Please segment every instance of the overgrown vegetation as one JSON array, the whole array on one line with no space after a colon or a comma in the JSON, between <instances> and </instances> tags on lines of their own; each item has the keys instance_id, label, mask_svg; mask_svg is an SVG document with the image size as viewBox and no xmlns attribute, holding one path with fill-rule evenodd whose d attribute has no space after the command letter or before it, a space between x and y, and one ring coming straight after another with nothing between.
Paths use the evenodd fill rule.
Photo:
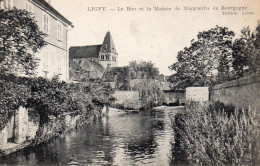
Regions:
<instances>
[{"instance_id":1,"label":"overgrown vegetation","mask_svg":"<svg viewBox=\"0 0 260 166\"><path fill-rule=\"evenodd\" d=\"M138 61L131 61L128 66L120 67L115 67L110 69L108 76L106 76L105 81L111 82L115 81L115 90L126 91L138 91L140 95L140 97L141 105L142 109L147 109L152 107L157 106L162 104L164 100L164 95L162 89L163 86L160 79L159 71L151 61L148 62L144 61L136 62ZM123 106L119 104L116 108L122 108Z\"/></svg>"},{"instance_id":2,"label":"overgrown vegetation","mask_svg":"<svg viewBox=\"0 0 260 166\"><path fill-rule=\"evenodd\" d=\"M41 77L35 78L17 77L13 75L0 75L0 86L0 115L1 119L0 130L4 127L7 121L8 113L13 111L17 109L21 106L28 108L33 108L29 110L34 110L38 112L40 116L40 125L48 121L48 116L51 115L57 116L61 114L66 112L70 112L75 115L82 114L80 115L94 114L96 110L98 110L105 104L111 103L108 101L114 99L110 95L111 91L111 87L108 85L103 83L99 80L93 80L85 83L77 84L69 84L64 82L60 82L56 79L48 80Z\"/></svg>"},{"instance_id":3,"label":"overgrown vegetation","mask_svg":"<svg viewBox=\"0 0 260 166\"><path fill-rule=\"evenodd\" d=\"M203 104L192 102L187 107L185 112L177 114L173 123L173 127L175 132L175 143L173 143L172 163L177 164L204 165L255 165L259 164L259 136L259 116L256 112L256 110L248 109L238 109L231 106L225 106L220 103L203 103Z\"/></svg>"}]
</instances>

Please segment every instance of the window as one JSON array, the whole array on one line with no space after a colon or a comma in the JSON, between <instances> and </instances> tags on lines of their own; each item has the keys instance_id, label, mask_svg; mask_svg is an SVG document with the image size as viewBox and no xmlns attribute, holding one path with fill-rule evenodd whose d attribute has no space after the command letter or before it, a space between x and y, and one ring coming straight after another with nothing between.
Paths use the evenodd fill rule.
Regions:
<instances>
[{"instance_id":1,"label":"window","mask_svg":"<svg viewBox=\"0 0 260 166\"><path fill-rule=\"evenodd\" d=\"M62 34L63 31L62 30L62 25L58 20L57 25L57 39L61 41L62 41L63 32Z\"/></svg>"},{"instance_id":2,"label":"window","mask_svg":"<svg viewBox=\"0 0 260 166\"><path fill-rule=\"evenodd\" d=\"M50 20L49 16L45 13L43 15L43 32L49 34L50 24Z\"/></svg>"},{"instance_id":3,"label":"window","mask_svg":"<svg viewBox=\"0 0 260 166\"><path fill-rule=\"evenodd\" d=\"M104 55L101 55L101 60L104 60Z\"/></svg>"},{"instance_id":4,"label":"window","mask_svg":"<svg viewBox=\"0 0 260 166\"><path fill-rule=\"evenodd\" d=\"M27 1L25 3L25 10L32 13L33 11L33 7L31 3Z\"/></svg>"},{"instance_id":5,"label":"window","mask_svg":"<svg viewBox=\"0 0 260 166\"><path fill-rule=\"evenodd\" d=\"M106 60L109 60L109 55L106 55Z\"/></svg>"}]
</instances>

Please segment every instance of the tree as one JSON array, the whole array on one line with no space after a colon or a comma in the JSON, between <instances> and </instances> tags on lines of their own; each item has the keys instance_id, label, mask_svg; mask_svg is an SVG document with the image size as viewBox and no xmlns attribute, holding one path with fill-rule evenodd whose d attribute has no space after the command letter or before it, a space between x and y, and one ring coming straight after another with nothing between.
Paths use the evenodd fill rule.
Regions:
<instances>
[{"instance_id":1,"label":"tree","mask_svg":"<svg viewBox=\"0 0 260 166\"><path fill-rule=\"evenodd\" d=\"M233 56L234 60L233 63L234 73L237 79L238 78L244 76L245 73L254 73L259 71L260 63L260 21L258 21L258 25L255 31L252 33L249 27L245 28L242 29L240 38L239 38L234 41L233 48Z\"/></svg>"},{"instance_id":2,"label":"tree","mask_svg":"<svg viewBox=\"0 0 260 166\"><path fill-rule=\"evenodd\" d=\"M39 30L39 28L31 13L24 10L20 10L15 8L10 10L6 10L0 9L0 73L14 73L18 71L23 72L27 75L31 75L34 74L34 70L37 66L37 59L34 54L40 50L46 43L44 40L45 34Z\"/></svg>"},{"instance_id":3,"label":"tree","mask_svg":"<svg viewBox=\"0 0 260 166\"><path fill-rule=\"evenodd\" d=\"M150 60L149 62L144 61L136 62L138 61L133 61L129 63L130 73L131 78L133 79L140 78L155 79L159 77L159 71Z\"/></svg>"},{"instance_id":4,"label":"tree","mask_svg":"<svg viewBox=\"0 0 260 166\"><path fill-rule=\"evenodd\" d=\"M216 26L215 28L212 28L207 31L199 32L196 40L191 40L191 47L185 47L184 50L178 52L177 58L177 62L170 66L169 69L177 72L174 75L174 80L180 82L180 84L183 88L188 86L197 85L203 86L206 85L210 85L214 82L212 78L217 77L221 81L227 80L231 77L232 63L232 40L235 35L233 31L229 31L228 28Z\"/></svg>"}]
</instances>

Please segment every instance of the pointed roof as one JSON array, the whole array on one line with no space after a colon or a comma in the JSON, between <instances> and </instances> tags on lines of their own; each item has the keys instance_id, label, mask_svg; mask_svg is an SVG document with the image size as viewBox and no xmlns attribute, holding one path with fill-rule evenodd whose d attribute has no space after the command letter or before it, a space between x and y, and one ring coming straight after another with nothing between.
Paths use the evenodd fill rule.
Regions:
<instances>
[{"instance_id":1,"label":"pointed roof","mask_svg":"<svg viewBox=\"0 0 260 166\"><path fill-rule=\"evenodd\" d=\"M100 52L110 53L114 53L117 54L117 52L113 41L112 36L109 30L106 34L106 35L103 42L102 46L100 50Z\"/></svg>"}]
</instances>

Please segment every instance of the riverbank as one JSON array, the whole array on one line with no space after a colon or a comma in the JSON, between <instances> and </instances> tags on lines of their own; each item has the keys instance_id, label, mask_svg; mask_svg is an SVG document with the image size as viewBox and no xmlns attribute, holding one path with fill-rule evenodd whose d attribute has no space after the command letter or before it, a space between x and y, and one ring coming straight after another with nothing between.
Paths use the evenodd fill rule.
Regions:
<instances>
[{"instance_id":1,"label":"riverbank","mask_svg":"<svg viewBox=\"0 0 260 166\"><path fill-rule=\"evenodd\" d=\"M80 83L70 83L62 82L55 78L51 80L40 77L35 78L19 77L12 75L6 75L0 74L0 99L1 97L0 106L0 155L6 155L14 152L29 146L33 146L45 141L67 131L76 127L80 124L89 121L93 117L101 116L101 108L111 100L110 91L111 93L111 87L100 80L89 80L88 82Z\"/></svg>"},{"instance_id":2,"label":"riverbank","mask_svg":"<svg viewBox=\"0 0 260 166\"><path fill-rule=\"evenodd\" d=\"M180 111L185 109L185 106L157 106L159 107L154 107L151 109L159 111L166 110L175 110L173 111L178 110Z\"/></svg>"},{"instance_id":3,"label":"riverbank","mask_svg":"<svg viewBox=\"0 0 260 166\"><path fill-rule=\"evenodd\" d=\"M30 131L29 130L26 136L26 140L20 143L14 143L8 142L5 146L1 147L0 148L0 157L6 156L12 153L18 152L19 151L23 149L32 147L44 142L46 142L55 137L69 132L93 121L96 115L83 116L81 115L74 116L70 113L66 113L61 115L57 117L51 116L47 117L49 118L48 122L43 125L41 125L37 122L30 120L28 122L29 127ZM28 118L31 119L31 117Z\"/></svg>"},{"instance_id":4,"label":"riverbank","mask_svg":"<svg viewBox=\"0 0 260 166\"><path fill-rule=\"evenodd\" d=\"M54 138L49 141L42 143L34 148L28 148L20 151L20 152L11 154L6 157L0 159L0 165L80 165L148 165L169 165L169 157L171 154L171 147L170 140L174 139L174 134L171 125L171 119L174 115L174 111L165 111L143 110L136 113L127 113L122 110L122 114L115 115L107 117L99 118L88 124Z\"/></svg>"}]
</instances>

